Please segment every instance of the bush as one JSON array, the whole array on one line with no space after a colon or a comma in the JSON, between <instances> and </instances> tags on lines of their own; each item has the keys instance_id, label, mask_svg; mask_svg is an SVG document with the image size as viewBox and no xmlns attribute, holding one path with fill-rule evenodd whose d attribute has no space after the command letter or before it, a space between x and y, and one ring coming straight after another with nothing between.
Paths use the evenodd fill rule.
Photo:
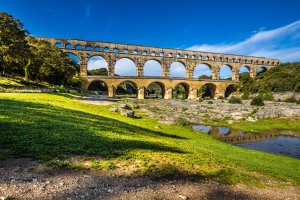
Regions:
<instances>
[{"instance_id":1,"label":"bush","mask_svg":"<svg viewBox=\"0 0 300 200\"><path fill-rule=\"evenodd\" d=\"M268 92L266 93L261 93L258 95L261 99L262 97L262 100L267 101L274 101L274 95L273 97L272 93Z\"/></svg>"},{"instance_id":2,"label":"bush","mask_svg":"<svg viewBox=\"0 0 300 200\"><path fill-rule=\"evenodd\" d=\"M213 104L213 101L210 100L206 102L209 104Z\"/></svg>"},{"instance_id":3,"label":"bush","mask_svg":"<svg viewBox=\"0 0 300 200\"><path fill-rule=\"evenodd\" d=\"M62 93L66 92L66 90L64 86L62 85L58 86L60 87L56 87L56 92Z\"/></svg>"},{"instance_id":4,"label":"bush","mask_svg":"<svg viewBox=\"0 0 300 200\"><path fill-rule=\"evenodd\" d=\"M184 118L180 117L176 119L176 124L183 126L189 126L190 124L191 123Z\"/></svg>"},{"instance_id":5,"label":"bush","mask_svg":"<svg viewBox=\"0 0 300 200\"><path fill-rule=\"evenodd\" d=\"M241 99L245 99L243 100L249 99L250 94L249 91L245 91L244 93L243 91L243 95L242 93Z\"/></svg>"},{"instance_id":6,"label":"bush","mask_svg":"<svg viewBox=\"0 0 300 200\"><path fill-rule=\"evenodd\" d=\"M263 106L264 104L263 99L261 97L257 96L258 97L254 97L251 102L250 104L252 105L259 106Z\"/></svg>"},{"instance_id":7,"label":"bush","mask_svg":"<svg viewBox=\"0 0 300 200\"><path fill-rule=\"evenodd\" d=\"M297 101L295 97L293 96L288 98L284 101L287 102L292 103L296 103Z\"/></svg>"},{"instance_id":8,"label":"bush","mask_svg":"<svg viewBox=\"0 0 300 200\"><path fill-rule=\"evenodd\" d=\"M242 102L240 98L233 96L231 96L228 102L232 104L242 104Z\"/></svg>"}]
</instances>

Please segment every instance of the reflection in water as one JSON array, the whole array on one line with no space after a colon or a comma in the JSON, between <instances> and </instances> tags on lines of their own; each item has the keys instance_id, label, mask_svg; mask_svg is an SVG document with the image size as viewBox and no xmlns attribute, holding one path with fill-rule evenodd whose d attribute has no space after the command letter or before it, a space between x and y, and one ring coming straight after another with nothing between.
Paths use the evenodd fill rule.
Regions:
<instances>
[{"instance_id":1,"label":"reflection in water","mask_svg":"<svg viewBox=\"0 0 300 200\"><path fill-rule=\"evenodd\" d=\"M193 129L202 131L202 132L210 134L214 138L218 140L236 145L241 147L277 154L285 155L293 157L300 159L300 132L292 131L281 131L275 130L262 133L245 133L244 131L232 129L225 127L215 127L200 125L196 126L193 126Z\"/></svg>"}]
</instances>

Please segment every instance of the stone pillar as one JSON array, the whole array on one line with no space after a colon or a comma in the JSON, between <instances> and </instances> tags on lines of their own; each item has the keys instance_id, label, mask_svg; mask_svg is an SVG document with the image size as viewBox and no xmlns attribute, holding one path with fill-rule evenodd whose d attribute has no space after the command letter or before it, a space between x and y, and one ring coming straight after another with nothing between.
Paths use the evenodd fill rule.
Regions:
<instances>
[{"instance_id":1,"label":"stone pillar","mask_svg":"<svg viewBox=\"0 0 300 200\"><path fill-rule=\"evenodd\" d=\"M145 99L145 87L140 87L138 90L138 99Z\"/></svg>"},{"instance_id":2,"label":"stone pillar","mask_svg":"<svg viewBox=\"0 0 300 200\"><path fill-rule=\"evenodd\" d=\"M115 97L115 87L113 85L109 85L111 86L108 86L108 97L113 98Z\"/></svg>"},{"instance_id":3,"label":"stone pillar","mask_svg":"<svg viewBox=\"0 0 300 200\"><path fill-rule=\"evenodd\" d=\"M111 58L113 57L108 57L110 58L107 58L108 66L108 76L112 76L112 78L115 74L114 71L114 67L116 63L116 59Z\"/></svg>"},{"instance_id":4,"label":"stone pillar","mask_svg":"<svg viewBox=\"0 0 300 200\"><path fill-rule=\"evenodd\" d=\"M186 78L193 78L192 70L191 70L188 68L186 68Z\"/></svg>"},{"instance_id":5,"label":"stone pillar","mask_svg":"<svg viewBox=\"0 0 300 200\"><path fill-rule=\"evenodd\" d=\"M169 76L170 78L170 72L169 67L165 64L163 64L162 67L162 77L168 78Z\"/></svg>"},{"instance_id":6,"label":"stone pillar","mask_svg":"<svg viewBox=\"0 0 300 200\"><path fill-rule=\"evenodd\" d=\"M212 80L219 80L220 78L220 76L219 69L220 71L219 67L215 66L212 66L211 70L212 74Z\"/></svg>"},{"instance_id":7,"label":"stone pillar","mask_svg":"<svg viewBox=\"0 0 300 200\"><path fill-rule=\"evenodd\" d=\"M239 80L238 76L239 78L238 71L236 68L232 68L232 79L233 81L237 81Z\"/></svg>"},{"instance_id":8,"label":"stone pillar","mask_svg":"<svg viewBox=\"0 0 300 200\"><path fill-rule=\"evenodd\" d=\"M197 92L198 92L197 88L193 88L189 90L188 100L189 99L196 99L197 97Z\"/></svg>"},{"instance_id":9,"label":"stone pillar","mask_svg":"<svg viewBox=\"0 0 300 200\"><path fill-rule=\"evenodd\" d=\"M225 90L223 89L217 89L216 87L216 90L214 94L214 99L218 99L219 97L223 97L224 99L225 95Z\"/></svg>"},{"instance_id":10,"label":"stone pillar","mask_svg":"<svg viewBox=\"0 0 300 200\"><path fill-rule=\"evenodd\" d=\"M82 63L81 65L80 63L80 75L82 76L86 76L87 74L87 64L86 63Z\"/></svg>"},{"instance_id":11,"label":"stone pillar","mask_svg":"<svg viewBox=\"0 0 300 200\"><path fill-rule=\"evenodd\" d=\"M145 64L141 63L137 63L136 68L136 76L141 77L145 76L144 75L143 72L143 68L144 66L143 65Z\"/></svg>"},{"instance_id":12,"label":"stone pillar","mask_svg":"<svg viewBox=\"0 0 300 200\"><path fill-rule=\"evenodd\" d=\"M173 90L171 87L165 90L164 100L165 99L172 99L173 97Z\"/></svg>"},{"instance_id":13,"label":"stone pillar","mask_svg":"<svg viewBox=\"0 0 300 200\"><path fill-rule=\"evenodd\" d=\"M250 70L249 74L250 72L250 77L253 78L255 78L257 74L256 73L256 68L255 67L251 67Z\"/></svg>"}]
</instances>

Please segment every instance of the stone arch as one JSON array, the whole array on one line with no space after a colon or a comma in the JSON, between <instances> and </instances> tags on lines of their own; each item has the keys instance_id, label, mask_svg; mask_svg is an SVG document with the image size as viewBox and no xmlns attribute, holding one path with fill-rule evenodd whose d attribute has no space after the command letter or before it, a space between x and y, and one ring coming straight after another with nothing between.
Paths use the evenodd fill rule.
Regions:
<instances>
[{"instance_id":1,"label":"stone arch","mask_svg":"<svg viewBox=\"0 0 300 200\"><path fill-rule=\"evenodd\" d=\"M217 88L215 84L211 83L207 83L203 85L202 85L200 89L198 91L198 97L203 98L209 98L213 99L215 97L216 89Z\"/></svg>"},{"instance_id":2,"label":"stone arch","mask_svg":"<svg viewBox=\"0 0 300 200\"><path fill-rule=\"evenodd\" d=\"M148 60L144 63L143 69L145 71L143 72L144 76L152 76L161 77L163 74L163 68L161 64L158 60L152 59Z\"/></svg>"},{"instance_id":3,"label":"stone arch","mask_svg":"<svg viewBox=\"0 0 300 200\"><path fill-rule=\"evenodd\" d=\"M235 84L231 84L226 87L224 96L225 98L229 97L232 93L237 91L237 87L239 87Z\"/></svg>"},{"instance_id":4,"label":"stone arch","mask_svg":"<svg viewBox=\"0 0 300 200\"><path fill-rule=\"evenodd\" d=\"M220 72L220 79L231 80L232 80L233 76L233 67L230 65L226 64L220 67L220 69L219 74Z\"/></svg>"},{"instance_id":5,"label":"stone arch","mask_svg":"<svg viewBox=\"0 0 300 200\"><path fill-rule=\"evenodd\" d=\"M66 43L65 46L66 49L72 49L73 47L74 46L70 43Z\"/></svg>"},{"instance_id":6,"label":"stone arch","mask_svg":"<svg viewBox=\"0 0 300 200\"><path fill-rule=\"evenodd\" d=\"M147 85L146 90L146 98L164 98L165 90L165 86L162 82L156 81L154 81Z\"/></svg>"},{"instance_id":7,"label":"stone arch","mask_svg":"<svg viewBox=\"0 0 300 200\"><path fill-rule=\"evenodd\" d=\"M73 60L77 65L77 71L79 74L80 70L80 67L81 61L78 55L74 53L69 52L65 52L68 54L69 58Z\"/></svg>"},{"instance_id":8,"label":"stone arch","mask_svg":"<svg viewBox=\"0 0 300 200\"><path fill-rule=\"evenodd\" d=\"M88 86L87 89L87 90L96 92L101 95L108 95L108 86L106 82L102 80L93 80L95 81L91 81Z\"/></svg>"},{"instance_id":9,"label":"stone arch","mask_svg":"<svg viewBox=\"0 0 300 200\"><path fill-rule=\"evenodd\" d=\"M76 51L77 50L82 50L82 45L78 44L75 46Z\"/></svg>"},{"instance_id":10,"label":"stone arch","mask_svg":"<svg viewBox=\"0 0 300 200\"><path fill-rule=\"evenodd\" d=\"M193 76L194 78L207 79L212 79L212 68L209 64L203 63L196 65L193 70Z\"/></svg>"},{"instance_id":11,"label":"stone arch","mask_svg":"<svg viewBox=\"0 0 300 200\"><path fill-rule=\"evenodd\" d=\"M63 47L61 42L56 42L55 45L57 48L62 48Z\"/></svg>"},{"instance_id":12,"label":"stone arch","mask_svg":"<svg viewBox=\"0 0 300 200\"><path fill-rule=\"evenodd\" d=\"M107 76L108 74L108 64L105 58L101 56L97 55L94 55L89 58L87 62L87 75Z\"/></svg>"},{"instance_id":13,"label":"stone arch","mask_svg":"<svg viewBox=\"0 0 300 200\"><path fill-rule=\"evenodd\" d=\"M94 51L99 52L100 52L101 48L99 46L95 46L97 47L94 47Z\"/></svg>"},{"instance_id":14,"label":"stone arch","mask_svg":"<svg viewBox=\"0 0 300 200\"><path fill-rule=\"evenodd\" d=\"M173 95L172 93L173 98L187 99L189 95L190 85L184 82L180 82L176 84L174 88L173 86Z\"/></svg>"},{"instance_id":15,"label":"stone arch","mask_svg":"<svg viewBox=\"0 0 300 200\"><path fill-rule=\"evenodd\" d=\"M122 76L136 76L137 72L137 66L133 59L129 57L120 57L116 62L114 68L115 72L113 72L117 75Z\"/></svg>"},{"instance_id":16,"label":"stone arch","mask_svg":"<svg viewBox=\"0 0 300 200\"><path fill-rule=\"evenodd\" d=\"M239 74L246 73L250 73L251 69L249 66L245 65L243 67L242 65L239 69L239 73L238 71Z\"/></svg>"},{"instance_id":17,"label":"stone arch","mask_svg":"<svg viewBox=\"0 0 300 200\"><path fill-rule=\"evenodd\" d=\"M183 62L177 61L173 62L170 66L170 70L169 68L170 73L170 77L176 77L181 78L179 77L184 78L186 77L186 68Z\"/></svg>"},{"instance_id":18,"label":"stone arch","mask_svg":"<svg viewBox=\"0 0 300 200\"><path fill-rule=\"evenodd\" d=\"M85 50L88 51L92 51L93 47L92 49L91 45L87 45L86 47L85 45Z\"/></svg>"},{"instance_id":19,"label":"stone arch","mask_svg":"<svg viewBox=\"0 0 300 200\"><path fill-rule=\"evenodd\" d=\"M257 68L256 73L258 75L267 71L268 71L268 68L264 66L260 66L262 67Z\"/></svg>"},{"instance_id":20,"label":"stone arch","mask_svg":"<svg viewBox=\"0 0 300 200\"><path fill-rule=\"evenodd\" d=\"M138 94L138 86L134 81L130 80L125 80L121 82L116 86L116 93L115 91L116 96L123 97L130 97L137 98Z\"/></svg>"}]
</instances>

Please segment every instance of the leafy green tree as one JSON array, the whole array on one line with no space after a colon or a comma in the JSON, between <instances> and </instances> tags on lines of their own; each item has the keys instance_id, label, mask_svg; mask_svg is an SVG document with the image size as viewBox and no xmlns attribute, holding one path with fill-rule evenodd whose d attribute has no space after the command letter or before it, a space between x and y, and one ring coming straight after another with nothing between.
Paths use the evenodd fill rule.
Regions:
<instances>
[{"instance_id":1,"label":"leafy green tree","mask_svg":"<svg viewBox=\"0 0 300 200\"><path fill-rule=\"evenodd\" d=\"M212 76L205 75L201 75L200 74L199 79L212 79Z\"/></svg>"},{"instance_id":2,"label":"leafy green tree","mask_svg":"<svg viewBox=\"0 0 300 200\"><path fill-rule=\"evenodd\" d=\"M106 76L108 75L108 70L105 68L100 68L98 69L88 70L87 74L90 75Z\"/></svg>"},{"instance_id":3,"label":"leafy green tree","mask_svg":"<svg viewBox=\"0 0 300 200\"><path fill-rule=\"evenodd\" d=\"M68 84L78 71L79 67L68 55L57 48L53 45L46 41L38 40L33 37L27 37L28 43L30 44L30 48L33 56L32 56L30 64L27 69L28 77L33 80L44 81L54 84Z\"/></svg>"},{"instance_id":4,"label":"leafy green tree","mask_svg":"<svg viewBox=\"0 0 300 200\"><path fill-rule=\"evenodd\" d=\"M26 36L28 35L28 31L24 30L23 25L18 19L13 18L13 16L3 12L0 12L0 69L2 75L13 75L15 74L20 75L24 75L24 68L30 64L30 54L29 47L26 40Z\"/></svg>"}]
</instances>

